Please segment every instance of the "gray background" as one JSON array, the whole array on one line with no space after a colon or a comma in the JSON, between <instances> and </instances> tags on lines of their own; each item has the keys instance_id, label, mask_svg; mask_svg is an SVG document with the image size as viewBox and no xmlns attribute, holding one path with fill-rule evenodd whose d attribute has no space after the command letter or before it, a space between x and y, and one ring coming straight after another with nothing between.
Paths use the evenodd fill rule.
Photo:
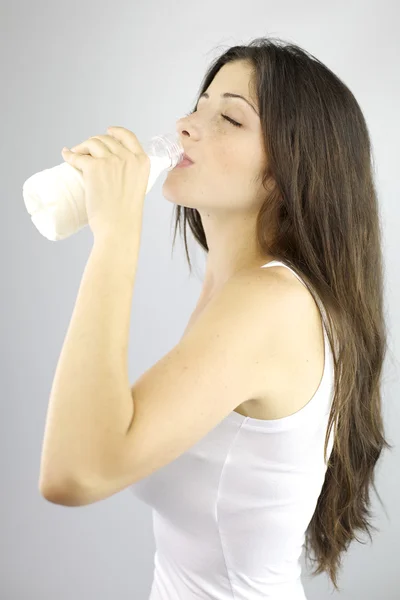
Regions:
<instances>
[{"instance_id":1,"label":"gray background","mask_svg":"<svg viewBox=\"0 0 400 600\"><path fill-rule=\"evenodd\" d=\"M63 162L61 151L117 124L134 131L141 142L156 134L175 130L176 120L190 110L208 62L227 47L263 35L275 36L296 43L313 53L345 81L359 101L371 132L383 224L389 349L383 380L384 415L387 435L395 450L385 454L376 471L376 481L387 515L372 492L374 523L379 529L372 544L354 542L345 557L339 583L343 600L400 599L399 519L399 383L397 359L399 340L399 132L400 82L399 4L394 1L352 2L239 1L169 2L150 0L144 4L125 1L0 1L1 110L2 128L0 148L2 214L0 244L2 284L1 337L1 525L0 600L100 600L147 599L152 577L154 547L150 509L126 491L87 507L71 508L50 504L38 492L39 465L50 387L93 240L89 227L63 241L51 242L38 233L24 207L21 184L33 173ZM132 306L129 361L132 382L178 342L200 291L205 259L190 240L196 270L190 278L179 237L171 257L173 205L161 195L162 175L146 198L140 256ZM333 589L325 574L312 580L304 570L304 584L309 600L327 600Z\"/></svg>"}]
</instances>

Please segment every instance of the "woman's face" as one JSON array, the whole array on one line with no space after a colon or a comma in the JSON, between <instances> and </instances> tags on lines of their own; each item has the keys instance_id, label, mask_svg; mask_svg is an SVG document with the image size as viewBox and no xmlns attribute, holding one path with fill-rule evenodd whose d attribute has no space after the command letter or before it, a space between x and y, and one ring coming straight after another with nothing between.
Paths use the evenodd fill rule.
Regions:
<instances>
[{"instance_id":1,"label":"woman's face","mask_svg":"<svg viewBox=\"0 0 400 600\"><path fill-rule=\"evenodd\" d=\"M195 163L187 168L175 168L168 173L163 185L162 191L165 198L176 204L196 209L246 212L257 212L265 198L265 192L260 181L266 166L266 160L263 145L263 137L256 98L251 91L252 73L250 65L243 60L223 65L206 91L208 97L200 97L196 111L190 115L180 119L177 123L177 129L183 148ZM221 97L225 93L232 93L241 95L253 105L256 111L242 99ZM227 118L239 123L240 127L229 122Z\"/></svg>"}]
</instances>

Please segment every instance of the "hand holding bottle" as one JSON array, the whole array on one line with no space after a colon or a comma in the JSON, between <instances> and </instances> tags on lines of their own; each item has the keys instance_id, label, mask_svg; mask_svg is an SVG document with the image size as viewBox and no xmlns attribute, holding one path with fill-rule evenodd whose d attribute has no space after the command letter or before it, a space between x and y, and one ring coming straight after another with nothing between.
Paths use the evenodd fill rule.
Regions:
<instances>
[{"instance_id":1,"label":"hand holding bottle","mask_svg":"<svg viewBox=\"0 0 400 600\"><path fill-rule=\"evenodd\" d=\"M86 207L88 222L95 238L111 234L129 234L140 213L145 195L150 171L150 160L134 133L122 127L109 127L107 135L100 135L94 136L74 147L72 151L64 148L62 153L65 161L82 172L84 181Z\"/></svg>"},{"instance_id":2,"label":"hand holding bottle","mask_svg":"<svg viewBox=\"0 0 400 600\"><path fill-rule=\"evenodd\" d=\"M62 240L76 233L88 224L87 203L86 197L87 193L85 179L82 168L82 162L106 160L102 158L95 158L95 150L83 150L83 144L79 144L80 152L74 156L74 152L64 156L67 161L33 174L23 183L23 195L25 206L33 223L40 233L49 240L54 241ZM155 182L161 173L173 169L182 159L184 151L178 134L175 132L154 136L141 147L140 153L144 149L150 160L150 168L145 195L151 190ZM117 143L116 131L112 136L99 136L90 139L92 148L94 143L98 149L100 143L104 151L112 152L101 140L102 137L112 141L114 137ZM130 183L137 190L141 183L135 184L131 179ZM117 211L111 215L112 219L119 216ZM78 159L81 167L76 164ZM122 131L124 128L115 128Z\"/></svg>"}]
</instances>

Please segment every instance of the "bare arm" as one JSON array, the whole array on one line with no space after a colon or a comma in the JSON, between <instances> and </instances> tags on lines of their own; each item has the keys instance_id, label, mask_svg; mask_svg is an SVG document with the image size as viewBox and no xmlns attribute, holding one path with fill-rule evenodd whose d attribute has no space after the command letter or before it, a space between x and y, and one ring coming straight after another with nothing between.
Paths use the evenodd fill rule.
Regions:
<instances>
[{"instance_id":1,"label":"bare arm","mask_svg":"<svg viewBox=\"0 0 400 600\"><path fill-rule=\"evenodd\" d=\"M78 484L82 480L95 487L101 476L101 470L109 461L114 462L133 417L133 405L128 375L128 345L131 307L140 243L140 218L138 228L129 240L122 235L94 243L83 276L77 299L57 367L51 391L42 450L39 489L45 495L48 490L56 490L67 484Z\"/></svg>"}]
</instances>

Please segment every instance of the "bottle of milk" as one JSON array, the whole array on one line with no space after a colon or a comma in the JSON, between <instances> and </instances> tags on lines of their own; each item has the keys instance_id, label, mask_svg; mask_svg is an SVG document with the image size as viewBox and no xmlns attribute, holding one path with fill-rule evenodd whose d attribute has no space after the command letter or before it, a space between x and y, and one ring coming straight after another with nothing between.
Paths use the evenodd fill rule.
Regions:
<instances>
[{"instance_id":1,"label":"bottle of milk","mask_svg":"<svg viewBox=\"0 0 400 600\"><path fill-rule=\"evenodd\" d=\"M32 221L41 234L52 242L64 239L77 232L89 223L86 208L83 173L68 163L65 162L54 167L36 173L27 179L23 185L23 196L26 208L31 217ZM177 133L168 133L161 135L155 136L143 147L150 159L151 164L146 194L150 191L159 175L166 170L170 171L182 160L184 151Z\"/></svg>"}]
</instances>

